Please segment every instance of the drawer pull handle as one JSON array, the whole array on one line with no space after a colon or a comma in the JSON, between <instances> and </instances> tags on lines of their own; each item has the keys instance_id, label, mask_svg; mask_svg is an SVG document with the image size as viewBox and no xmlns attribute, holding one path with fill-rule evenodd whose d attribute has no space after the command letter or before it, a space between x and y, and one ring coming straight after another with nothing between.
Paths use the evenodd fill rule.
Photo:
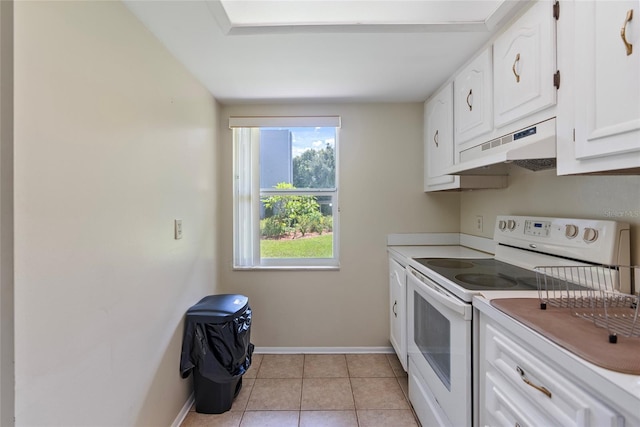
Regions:
<instances>
[{"instance_id":1,"label":"drawer pull handle","mask_svg":"<svg viewBox=\"0 0 640 427\"><path fill-rule=\"evenodd\" d=\"M633 16L633 9L629 9L627 13L625 21L621 29L620 33L621 37L626 49L626 55L628 56L632 54L633 50L633 44L629 43L626 37L626 32L627 24L632 20Z\"/></svg>"},{"instance_id":2,"label":"drawer pull handle","mask_svg":"<svg viewBox=\"0 0 640 427\"><path fill-rule=\"evenodd\" d=\"M396 312L397 301L394 301L393 308L392 306L392 311L394 315L394 317L398 318L397 317L397 310Z\"/></svg>"},{"instance_id":3,"label":"drawer pull handle","mask_svg":"<svg viewBox=\"0 0 640 427\"><path fill-rule=\"evenodd\" d=\"M519 63L520 59L520 53L517 53L515 60L512 67L512 71L516 79L516 82L519 83L520 81L520 74L516 71L516 67Z\"/></svg>"},{"instance_id":4,"label":"drawer pull handle","mask_svg":"<svg viewBox=\"0 0 640 427\"><path fill-rule=\"evenodd\" d=\"M438 141L439 137L438 136L439 132L437 129L434 135L434 138L433 139L436 146L437 147L439 146L439 142Z\"/></svg>"},{"instance_id":5,"label":"drawer pull handle","mask_svg":"<svg viewBox=\"0 0 640 427\"><path fill-rule=\"evenodd\" d=\"M533 383L527 378L523 369L518 366L517 365L516 369L520 376L523 381L524 382L528 385L543 393L548 397L551 398L552 394L549 390L542 386L537 385Z\"/></svg>"},{"instance_id":6,"label":"drawer pull handle","mask_svg":"<svg viewBox=\"0 0 640 427\"><path fill-rule=\"evenodd\" d=\"M470 89L468 94L466 98L466 102L468 106L470 112L471 110L472 112L472 105L469 101L470 97L472 97L472 89Z\"/></svg>"}]
</instances>

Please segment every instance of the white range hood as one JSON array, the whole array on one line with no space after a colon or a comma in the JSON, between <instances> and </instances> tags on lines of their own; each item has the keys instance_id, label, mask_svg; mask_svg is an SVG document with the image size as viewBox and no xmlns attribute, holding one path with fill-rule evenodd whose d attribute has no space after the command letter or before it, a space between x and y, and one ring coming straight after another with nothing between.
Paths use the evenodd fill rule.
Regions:
<instances>
[{"instance_id":1,"label":"white range hood","mask_svg":"<svg viewBox=\"0 0 640 427\"><path fill-rule=\"evenodd\" d=\"M464 150L459 153L459 162L444 172L449 175L508 175L508 164L514 164L533 171L555 168L556 164L556 128L555 117L516 131Z\"/></svg>"}]
</instances>

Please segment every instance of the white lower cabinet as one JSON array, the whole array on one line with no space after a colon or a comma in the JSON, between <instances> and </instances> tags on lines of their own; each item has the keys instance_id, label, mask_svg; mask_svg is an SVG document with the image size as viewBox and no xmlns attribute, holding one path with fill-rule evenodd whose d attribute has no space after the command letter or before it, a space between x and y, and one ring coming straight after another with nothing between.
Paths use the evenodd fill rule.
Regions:
<instances>
[{"instance_id":1,"label":"white lower cabinet","mask_svg":"<svg viewBox=\"0 0 640 427\"><path fill-rule=\"evenodd\" d=\"M484 390L485 398L483 425L502 426L549 426L554 425L552 421L533 407L522 395L516 392L498 375L494 372L485 372L485 386Z\"/></svg>"},{"instance_id":2,"label":"white lower cabinet","mask_svg":"<svg viewBox=\"0 0 640 427\"><path fill-rule=\"evenodd\" d=\"M390 327L390 341L401 363L404 370L407 371L407 339L406 310L406 274L405 267L390 256L389 257L389 286L390 298L389 305Z\"/></svg>"},{"instance_id":3,"label":"white lower cabinet","mask_svg":"<svg viewBox=\"0 0 640 427\"><path fill-rule=\"evenodd\" d=\"M486 316L480 315L479 392L479 422L481 426L577 426L620 427L624 425L624 417L602 402L597 389L586 389L576 384L554 360L545 358L544 349L540 348L534 349Z\"/></svg>"}]
</instances>

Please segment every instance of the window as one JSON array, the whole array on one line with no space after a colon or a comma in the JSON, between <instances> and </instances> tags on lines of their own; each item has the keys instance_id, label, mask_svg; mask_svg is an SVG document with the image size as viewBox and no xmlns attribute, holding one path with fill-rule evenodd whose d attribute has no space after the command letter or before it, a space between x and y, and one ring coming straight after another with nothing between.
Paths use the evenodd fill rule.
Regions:
<instances>
[{"instance_id":1,"label":"window","mask_svg":"<svg viewBox=\"0 0 640 427\"><path fill-rule=\"evenodd\" d=\"M340 125L340 117L231 117L229 123L233 133L234 155L234 268L278 267L282 268L327 267L338 267L339 210L338 205L338 132Z\"/></svg>"}]
</instances>

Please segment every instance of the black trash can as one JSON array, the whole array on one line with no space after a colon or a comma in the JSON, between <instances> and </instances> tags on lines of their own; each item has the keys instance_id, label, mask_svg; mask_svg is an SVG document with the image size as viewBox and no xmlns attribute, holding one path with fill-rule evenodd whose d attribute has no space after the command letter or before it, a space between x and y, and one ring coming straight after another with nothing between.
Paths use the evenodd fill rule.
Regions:
<instances>
[{"instance_id":1,"label":"black trash can","mask_svg":"<svg viewBox=\"0 0 640 427\"><path fill-rule=\"evenodd\" d=\"M254 346L250 343L251 311L246 296L233 294L207 296L188 309L186 315L180 366L181 376L186 379L193 371L196 411L200 413L217 414L228 411L242 386L242 376L250 366Z\"/></svg>"}]
</instances>

